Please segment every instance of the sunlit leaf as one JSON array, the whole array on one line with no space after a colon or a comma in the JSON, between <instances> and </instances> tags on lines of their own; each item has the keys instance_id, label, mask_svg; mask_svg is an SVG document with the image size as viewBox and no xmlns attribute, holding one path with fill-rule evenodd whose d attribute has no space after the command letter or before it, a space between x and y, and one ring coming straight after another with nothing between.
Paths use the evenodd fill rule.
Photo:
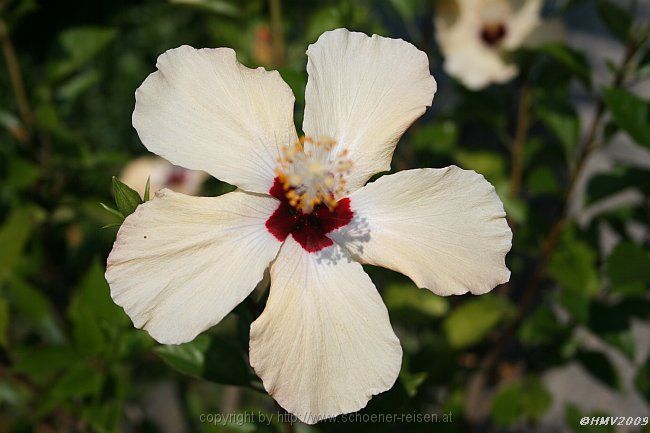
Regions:
<instances>
[{"instance_id":1,"label":"sunlit leaf","mask_svg":"<svg viewBox=\"0 0 650 433\"><path fill-rule=\"evenodd\" d=\"M469 300L463 303L451 311L445 320L443 326L448 339L453 348L463 348L474 344L478 342L487 335L488 332L509 316L512 311L512 305L502 298L490 295L486 295L479 298Z\"/></svg>"}]
</instances>

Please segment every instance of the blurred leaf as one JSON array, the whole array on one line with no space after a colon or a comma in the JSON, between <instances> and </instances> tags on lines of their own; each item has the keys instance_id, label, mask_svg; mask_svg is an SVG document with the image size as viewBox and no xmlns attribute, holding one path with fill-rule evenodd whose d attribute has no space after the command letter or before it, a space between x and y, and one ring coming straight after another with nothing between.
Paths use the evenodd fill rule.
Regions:
<instances>
[{"instance_id":1,"label":"blurred leaf","mask_svg":"<svg viewBox=\"0 0 650 433\"><path fill-rule=\"evenodd\" d=\"M62 99L70 101L75 99L91 88L100 81L100 74L95 70L88 70L70 78L58 89L57 96Z\"/></svg>"},{"instance_id":2,"label":"blurred leaf","mask_svg":"<svg viewBox=\"0 0 650 433\"><path fill-rule=\"evenodd\" d=\"M650 282L650 254L646 249L631 242L620 242L607 259L606 270L608 276L612 284L612 290L618 292L625 294L636 294L643 295L646 291L647 287Z\"/></svg>"},{"instance_id":3,"label":"blurred leaf","mask_svg":"<svg viewBox=\"0 0 650 433\"><path fill-rule=\"evenodd\" d=\"M74 364L79 359L79 355L74 349L69 346L46 346L42 347L31 347L24 350L14 350L14 361L12 371L23 374L38 382L46 380L54 376L62 370Z\"/></svg>"},{"instance_id":4,"label":"blurred leaf","mask_svg":"<svg viewBox=\"0 0 650 433\"><path fill-rule=\"evenodd\" d=\"M420 289L412 284L402 284L392 283L385 288L383 294L384 301L390 310L399 310L414 311L430 317L441 317L448 311L448 301L444 297L438 296L425 289Z\"/></svg>"},{"instance_id":5,"label":"blurred leaf","mask_svg":"<svg viewBox=\"0 0 650 433\"><path fill-rule=\"evenodd\" d=\"M569 71L575 75L587 88L591 88L591 68L584 54L561 43L555 42L540 46L540 51L550 56L557 62L565 67Z\"/></svg>"},{"instance_id":6,"label":"blurred leaf","mask_svg":"<svg viewBox=\"0 0 650 433\"><path fill-rule=\"evenodd\" d=\"M420 386L426 379L429 373L425 372L410 373L403 368L399 375L401 381L409 397L413 398L417 393Z\"/></svg>"},{"instance_id":7,"label":"blurred leaf","mask_svg":"<svg viewBox=\"0 0 650 433\"><path fill-rule=\"evenodd\" d=\"M117 34L115 29L100 27L91 27L89 26L72 28L65 31L60 35L60 42L68 55L68 59L58 62L53 69L53 77L58 80L68 75L82 66L109 45L115 38Z\"/></svg>"},{"instance_id":8,"label":"blurred leaf","mask_svg":"<svg viewBox=\"0 0 650 433\"><path fill-rule=\"evenodd\" d=\"M601 412L592 412L587 415L583 413L580 408L572 404L568 404L565 409L565 421L568 427L575 433L614 433L614 426L610 425L583 425L579 422L583 417L588 416L589 418L606 416L608 415Z\"/></svg>"},{"instance_id":9,"label":"blurred leaf","mask_svg":"<svg viewBox=\"0 0 650 433\"><path fill-rule=\"evenodd\" d=\"M457 349L473 345L482 339L496 326L503 320L509 316L513 309L513 307L506 299L491 295L485 295L479 298L472 299L463 303L451 311L443 323L443 327L451 346Z\"/></svg>"},{"instance_id":10,"label":"blurred leaf","mask_svg":"<svg viewBox=\"0 0 650 433\"><path fill-rule=\"evenodd\" d=\"M94 260L74 294L67 311L73 323L73 331L76 345L81 352L87 354L98 354L103 350L108 338L107 333L115 331L128 323L128 319L121 309L112 300L110 296L110 289L104 277L104 268L98 260Z\"/></svg>"},{"instance_id":11,"label":"blurred leaf","mask_svg":"<svg viewBox=\"0 0 650 433\"><path fill-rule=\"evenodd\" d=\"M626 90L618 88L610 88L604 90L604 99L616 123L623 129L638 143L646 147L650 147L650 112L648 108L648 102Z\"/></svg>"},{"instance_id":12,"label":"blurred leaf","mask_svg":"<svg viewBox=\"0 0 650 433\"><path fill-rule=\"evenodd\" d=\"M175 4L199 8L216 14L232 17L235 17L239 15L239 11L236 6L226 1L220 0L168 0L170 3Z\"/></svg>"},{"instance_id":13,"label":"blurred leaf","mask_svg":"<svg viewBox=\"0 0 650 433\"><path fill-rule=\"evenodd\" d=\"M18 312L25 316L39 330L46 342L53 343L61 343L65 341L65 336L56 318L55 308L46 296L26 282L18 278L11 278L7 287L7 295L13 308Z\"/></svg>"},{"instance_id":14,"label":"blurred leaf","mask_svg":"<svg viewBox=\"0 0 650 433\"><path fill-rule=\"evenodd\" d=\"M639 393L644 397L647 402L650 402L650 357L648 357L643 365L641 365L639 369L635 378L634 383Z\"/></svg>"},{"instance_id":15,"label":"blurred leaf","mask_svg":"<svg viewBox=\"0 0 650 433\"><path fill-rule=\"evenodd\" d=\"M19 260L33 228L35 221L34 211L26 207L20 207L11 211L11 212L0 228L0 282L4 281L9 275Z\"/></svg>"},{"instance_id":16,"label":"blurred leaf","mask_svg":"<svg viewBox=\"0 0 650 433\"><path fill-rule=\"evenodd\" d=\"M202 377L205 361L205 356L210 344L210 337L207 335L200 335L190 342L178 345L164 345L156 347L155 350L163 359L168 364L175 369L185 374L197 377Z\"/></svg>"},{"instance_id":17,"label":"blurred leaf","mask_svg":"<svg viewBox=\"0 0 650 433\"><path fill-rule=\"evenodd\" d=\"M601 352L582 350L577 353L576 359L592 376L604 384L614 389L618 389L620 384L618 374L615 368L611 363L608 357Z\"/></svg>"},{"instance_id":18,"label":"blurred leaf","mask_svg":"<svg viewBox=\"0 0 650 433\"><path fill-rule=\"evenodd\" d=\"M576 112L572 105L565 100L561 101L560 100L542 99L536 107L536 111L538 116L541 120L554 134L558 139L564 148L569 161L573 161L573 156L577 147L580 134L580 123Z\"/></svg>"},{"instance_id":19,"label":"blurred leaf","mask_svg":"<svg viewBox=\"0 0 650 433\"><path fill-rule=\"evenodd\" d=\"M139 204L143 203L138 193L127 185L120 181L117 177L113 176L112 180L115 199L116 204L119 210L122 214L125 217L133 213Z\"/></svg>"},{"instance_id":20,"label":"blurred leaf","mask_svg":"<svg viewBox=\"0 0 650 433\"><path fill-rule=\"evenodd\" d=\"M558 246L554 251L550 258L548 266L548 272L553 279L563 287L572 291L585 293L587 295L593 295L599 291L600 286L596 264L596 253L592 246L576 237L576 230L570 226L564 230Z\"/></svg>"},{"instance_id":21,"label":"blurred leaf","mask_svg":"<svg viewBox=\"0 0 650 433\"><path fill-rule=\"evenodd\" d=\"M552 401L552 397L539 378L532 377L521 380L516 380L502 388L492 400L491 417L495 423L500 426L509 426L519 419L534 420L538 420L549 408Z\"/></svg>"},{"instance_id":22,"label":"blurred leaf","mask_svg":"<svg viewBox=\"0 0 650 433\"><path fill-rule=\"evenodd\" d=\"M454 155L460 166L465 169L473 170L483 175L489 181L494 184L495 184L504 177L505 169L505 162L503 156L498 153L489 151L478 151L458 150Z\"/></svg>"},{"instance_id":23,"label":"blurred leaf","mask_svg":"<svg viewBox=\"0 0 650 433\"><path fill-rule=\"evenodd\" d=\"M7 347L9 342L8 338L9 328L9 305L6 299L0 296L0 347Z\"/></svg>"},{"instance_id":24,"label":"blurred leaf","mask_svg":"<svg viewBox=\"0 0 650 433\"><path fill-rule=\"evenodd\" d=\"M538 195L541 194L555 194L560 190L560 186L552 170L547 166L542 166L532 169L529 173L527 179L527 188L530 193Z\"/></svg>"},{"instance_id":25,"label":"blurred leaf","mask_svg":"<svg viewBox=\"0 0 650 433\"><path fill-rule=\"evenodd\" d=\"M178 345L165 345L157 347L155 351L172 367L182 373L220 383L236 385L246 385L250 383L251 375L247 365L236 346L223 339L206 335L201 335L190 342Z\"/></svg>"},{"instance_id":26,"label":"blurred leaf","mask_svg":"<svg viewBox=\"0 0 650 433\"><path fill-rule=\"evenodd\" d=\"M628 188L639 189L644 195L650 195L650 171L646 170L629 167L619 167L615 168L612 172L597 174L590 179L587 190L587 204L590 204L614 194L622 191Z\"/></svg>"},{"instance_id":27,"label":"blurred leaf","mask_svg":"<svg viewBox=\"0 0 650 433\"><path fill-rule=\"evenodd\" d=\"M625 10L616 4L606 0L598 0L596 4L596 8L601 19L610 32L623 42L627 42L629 38L630 32L632 25L632 16Z\"/></svg>"},{"instance_id":28,"label":"blurred leaf","mask_svg":"<svg viewBox=\"0 0 650 433\"><path fill-rule=\"evenodd\" d=\"M429 151L438 154L449 154L456 144L458 137L458 129L455 123L447 121L437 123L427 124L418 128L412 133L411 140L411 145L418 151Z\"/></svg>"},{"instance_id":29,"label":"blurred leaf","mask_svg":"<svg viewBox=\"0 0 650 433\"><path fill-rule=\"evenodd\" d=\"M519 330L519 338L522 343L526 345L536 345L547 344L557 340L560 335L567 331L567 327L560 323L550 307L542 305L525 318Z\"/></svg>"}]
</instances>

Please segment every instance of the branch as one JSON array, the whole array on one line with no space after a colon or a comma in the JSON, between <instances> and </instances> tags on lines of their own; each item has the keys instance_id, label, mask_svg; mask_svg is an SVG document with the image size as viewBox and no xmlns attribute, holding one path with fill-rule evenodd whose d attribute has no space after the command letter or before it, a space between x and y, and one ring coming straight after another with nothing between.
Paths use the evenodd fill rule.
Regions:
<instances>
[{"instance_id":1,"label":"branch","mask_svg":"<svg viewBox=\"0 0 650 433\"><path fill-rule=\"evenodd\" d=\"M530 88L527 82L523 84L520 94L518 113L518 121L514 140L512 148L512 157L511 171L510 196L515 199L518 195L521 187L522 167L522 159L523 149L528 136L529 126L530 102L531 99Z\"/></svg>"},{"instance_id":2,"label":"branch","mask_svg":"<svg viewBox=\"0 0 650 433\"><path fill-rule=\"evenodd\" d=\"M13 45L9 36L8 29L4 20L0 18L0 43L10 79L13 92L14 93L19 114L29 134L31 134L35 119L26 92L18 59L15 52Z\"/></svg>"}]
</instances>

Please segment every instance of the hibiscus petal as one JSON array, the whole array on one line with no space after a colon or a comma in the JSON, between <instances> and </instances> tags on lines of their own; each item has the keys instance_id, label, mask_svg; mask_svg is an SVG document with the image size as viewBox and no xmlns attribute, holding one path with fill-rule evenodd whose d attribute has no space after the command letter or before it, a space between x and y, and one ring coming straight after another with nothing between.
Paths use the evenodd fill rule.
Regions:
<instances>
[{"instance_id":1,"label":"hibiscus petal","mask_svg":"<svg viewBox=\"0 0 650 433\"><path fill-rule=\"evenodd\" d=\"M508 22L508 32L503 42L504 47L510 49L515 49L521 46L536 27L540 25L540 11L542 7L542 0L529 0L525 1L519 0L511 0L514 10L513 15Z\"/></svg>"},{"instance_id":2,"label":"hibiscus petal","mask_svg":"<svg viewBox=\"0 0 650 433\"><path fill-rule=\"evenodd\" d=\"M373 174L390 169L390 163L395 146L403 133L431 104L436 88L436 82L430 74L427 56L412 45L402 40L367 35L342 29L326 32L307 50L308 60L307 69L309 76L305 94L306 104L303 130L308 137L334 139L337 144L334 153L346 148L354 165L348 180L349 192L362 186Z\"/></svg>"},{"instance_id":3,"label":"hibiscus petal","mask_svg":"<svg viewBox=\"0 0 650 433\"><path fill-rule=\"evenodd\" d=\"M158 71L151 74L136 92L136 104L133 116L133 124L145 146L151 151L185 168L205 171L218 178L248 191L267 193L273 183L274 172L279 155L278 146L290 144L297 139L293 118L294 95L277 71L268 72L262 68L250 69L243 66L236 60L235 52L229 48L207 49L195 49L186 45L163 53L157 60Z\"/></svg>"},{"instance_id":4,"label":"hibiscus petal","mask_svg":"<svg viewBox=\"0 0 650 433\"><path fill-rule=\"evenodd\" d=\"M361 262L385 267L408 275L419 287L429 289L439 295L461 294L469 291L475 294L482 294L509 280L510 273L505 264L505 256L511 247L512 233L506 221L503 206L492 185L477 173L452 166L442 169L425 169L409 170L385 176L350 195L351 206L355 216L350 224L329 234L334 241L345 246Z\"/></svg>"},{"instance_id":5,"label":"hibiscus petal","mask_svg":"<svg viewBox=\"0 0 650 433\"><path fill-rule=\"evenodd\" d=\"M360 265L352 260L343 249L335 245L315 253L307 253L293 238L289 236L271 267L271 290L264 312L251 326L250 363L263 381L265 388L281 406L305 422L314 423L322 419L359 410L365 406L371 397L392 387L399 373L402 353L399 342L390 325L387 310L373 284Z\"/></svg>"},{"instance_id":6,"label":"hibiscus petal","mask_svg":"<svg viewBox=\"0 0 650 433\"><path fill-rule=\"evenodd\" d=\"M199 333L216 324L251 292L278 251L281 244L264 228L265 221L279 204L274 198L236 191L219 197L192 197L162 189L154 199L139 206L122 224L112 251L108 258L106 276L114 302L123 307L137 328L145 328L159 343L174 344L190 341Z\"/></svg>"},{"instance_id":7,"label":"hibiscus petal","mask_svg":"<svg viewBox=\"0 0 650 433\"><path fill-rule=\"evenodd\" d=\"M517 74L518 70L515 65L506 63L502 57L502 51L486 45L479 37L480 24L475 17L476 12L469 10L473 6L460 2L461 9L455 10L450 13L438 13L435 20L436 28L436 37L445 58L443 67L445 72L461 81L467 88L475 90L481 89L492 83L501 83L509 81ZM441 7L445 7L446 2L440 2Z\"/></svg>"}]
</instances>

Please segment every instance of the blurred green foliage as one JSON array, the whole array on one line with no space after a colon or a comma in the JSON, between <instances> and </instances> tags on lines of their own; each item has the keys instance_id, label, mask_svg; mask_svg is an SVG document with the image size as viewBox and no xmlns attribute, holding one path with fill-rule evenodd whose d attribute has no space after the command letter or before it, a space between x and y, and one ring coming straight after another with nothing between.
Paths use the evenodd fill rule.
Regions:
<instances>
[{"instance_id":1,"label":"blurred green foliage","mask_svg":"<svg viewBox=\"0 0 650 433\"><path fill-rule=\"evenodd\" d=\"M622 63L611 63L607 86L596 83L586 54L560 41L512 53L522 72L513 82L470 93L444 74L432 30L433 1L418 0L377 2L366 0L283 1L281 16L271 17L271 6L263 0L83 1L0 0L0 183L0 432L169 431L173 416L165 409L150 410L157 384L171 385L185 431L333 431L342 428L358 431L533 431L555 399L541 380L549 369L575 362L603 386L618 391L624 385L609 357L584 343L578 330L592 334L636 365L633 387L648 402L650 359L639 361L630 329L634 320L648 320L650 275L648 223L650 219L650 176L647 168L617 163L611 170L592 176L585 187L584 206L599 205L621 191L634 190L640 199L602 211L584 223L574 220L569 208L588 157L624 136L646 151L650 146L650 103L629 86L650 77L647 23L634 23L634 11L606 0L549 2L545 12L557 20L579 7L593 10L624 51ZM504 202L514 234L514 247L508 258L512 281L486 296L437 297L390 271L368 268L387 305L404 349L403 369L393 389L372 399L363 413L454 413L453 423L412 425L325 422L311 427L256 421L215 426L201 421L199 414L249 410L273 414L279 410L248 365L248 326L262 311L264 301L252 295L219 325L189 343L177 346L159 346L143 331L135 330L127 316L110 298L103 265L122 219L147 199L113 177L131 159L146 152L131 126L135 89L154 68L156 55L181 44L233 47L244 64L278 69L296 95L296 125L300 127L304 105L306 47L324 31L340 27L407 39L427 53L440 88L431 110L407 132L395 154L394 169L456 165L481 172L494 186ZM580 426L579 418L593 413L563 402L565 423L574 431L613 431L611 426ZM212 179L204 188L205 195L220 195L228 187ZM608 249L600 241L604 227L614 234L616 246ZM586 101L595 116L583 118L575 101ZM267 37L279 22L284 30L282 40ZM643 227L642 237L630 227Z\"/></svg>"}]
</instances>

